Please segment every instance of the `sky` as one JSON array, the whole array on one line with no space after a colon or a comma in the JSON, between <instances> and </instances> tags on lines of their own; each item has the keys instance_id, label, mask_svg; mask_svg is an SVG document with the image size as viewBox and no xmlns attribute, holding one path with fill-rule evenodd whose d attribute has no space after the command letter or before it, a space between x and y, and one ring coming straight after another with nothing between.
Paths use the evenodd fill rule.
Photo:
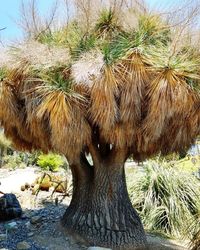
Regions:
<instances>
[{"instance_id":1,"label":"sky","mask_svg":"<svg viewBox=\"0 0 200 250\"><path fill-rule=\"evenodd\" d=\"M17 24L17 20L19 20L20 16L20 12L21 0L0 0L1 1L0 10L0 29L5 28L5 29L0 31L0 39L6 43L9 41L15 41L15 39L20 39L21 36L22 38L22 32L18 25ZM52 6L55 2L55 0L37 0L38 8L41 14L44 15L48 14L50 11ZM159 5L164 8L166 8L175 3L177 3L182 0L146 0L149 5L153 8L158 6ZM24 3L28 3L30 1L28 0L24 0ZM58 3L60 3L64 0L58 0Z\"/></svg>"}]
</instances>

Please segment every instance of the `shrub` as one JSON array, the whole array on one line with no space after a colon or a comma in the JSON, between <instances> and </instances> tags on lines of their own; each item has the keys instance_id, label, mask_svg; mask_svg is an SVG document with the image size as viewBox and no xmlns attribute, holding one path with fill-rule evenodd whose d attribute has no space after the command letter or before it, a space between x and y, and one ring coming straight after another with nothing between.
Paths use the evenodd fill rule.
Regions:
<instances>
[{"instance_id":1,"label":"shrub","mask_svg":"<svg viewBox=\"0 0 200 250\"><path fill-rule=\"evenodd\" d=\"M37 163L43 170L52 171L54 172L59 170L60 167L64 165L64 161L62 157L56 154L51 153L49 154L41 154L38 158Z\"/></svg>"},{"instance_id":2,"label":"shrub","mask_svg":"<svg viewBox=\"0 0 200 250\"><path fill-rule=\"evenodd\" d=\"M154 162L148 166L142 171L135 172L132 181L130 174L128 177L128 187L132 203L139 213L145 226L148 230L161 232L170 236L180 237L185 234L185 229L189 226L191 222L200 211L200 183L193 175L186 172L183 172L176 169L163 167Z\"/></svg>"},{"instance_id":3,"label":"shrub","mask_svg":"<svg viewBox=\"0 0 200 250\"><path fill-rule=\"evenodd\" d=\"M21 157L19 153L18 155L16 152L12 155L7 155L3 157L4 167L5 168L13 169L20 168L25 168L26 166L25 162L24 164Z\"/></svg>"}]
</instances>

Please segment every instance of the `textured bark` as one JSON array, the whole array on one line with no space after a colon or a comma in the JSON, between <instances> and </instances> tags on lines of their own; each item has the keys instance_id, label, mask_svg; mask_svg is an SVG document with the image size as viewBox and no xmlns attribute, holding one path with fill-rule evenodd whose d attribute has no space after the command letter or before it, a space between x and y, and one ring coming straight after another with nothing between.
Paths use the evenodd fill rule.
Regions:
<instances>
[{"instance_id":1,"label":"textured bark","mask_svg":"<svg viewBox=\"0 0 200 250\"><path fill-rule=\"evenodd\" d=\"M77 164L72 166L71 167L73 176L74 188L72 200L70 205L64 215L62 222L68 233L82 239L90 245L93 245L123 250L134 249L147 249L145 233L139 217L133 208L129 199L126 186L124 170L124 165L112 163L102 162L95 168Z\"/></svg>"}]
</instances>

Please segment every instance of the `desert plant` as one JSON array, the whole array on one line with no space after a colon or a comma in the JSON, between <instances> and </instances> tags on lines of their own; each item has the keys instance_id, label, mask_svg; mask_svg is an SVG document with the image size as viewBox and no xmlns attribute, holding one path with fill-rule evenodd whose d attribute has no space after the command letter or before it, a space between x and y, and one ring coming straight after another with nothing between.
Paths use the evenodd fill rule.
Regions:
<instances>
[{"instance_id":1,"label":"desert plant","mask_svg":"<svg viewBox=\"0 0 200 250\"><path fill-rule=\"evenodd\" d=\"M0 131L0 153L1 157L2 157L8 153L8 151L12 151L11 148L11 144L10 140L7 139L4 134L3 131Z\"/></svg>"},{"instance_id":2,"label":"desert plant","mask_svg":"<svg viewBox=\"0 0 200 250\"><path fill-rule=\"evenodd\" d=\"M20 155L17 152L13 152L15 153L11 155L7 155L3 157L3 166L4 168L13 169L13 170L17 168L25 168L26 166L26 165L23 161Z\"/></svg>"},{"instance_id":3,"label":"desert plant","mask_svg":"<svg viewBox=\"0 0 200 250\"><path fill-rule=\"evenodd\" d=\"M134 175L134 180L129 176L128 186L131 199L134 206L138 211L146 228L152 231L157 231L170 236L179 237L179 238L185 234L185 230L190 226L192 220L196 219L197 214L200 212L200 183L193 175L178 169L174 169L170 166L160 166L157 162L153 162L145 167L144 171L137 171ZM199 225L197 229L200 229Z\"/></svg>"},{"instance_id":4,"label":"desert plant","mask_svg":"<svg viewBox=\"0 0 200 250\"><path fill-rule=\"evenodd\" d=\"M199 76L200 63L198 46L193 44L193 40L185 39L186 27L193 25L193 15L199 7L187 10L191 17L178 25L159 14L152 13L143 8L138 9L126 8L128 1L101 1L107 8L107 12L102 12L102 8L95 12L99 16L95 19L91 18L94 1L88 0L76 1L81 8L73 16L62 29L48 29L47 33L43 32L41 36L35 36L39 27L33 23L34 31L27 30L27 35L35 41L24 41L10 58L14 63L8 63L4 66L7 70L6 76L1 84L0 107L0 122L5 128L6 134L20 150L40 150L45 153L50 151L65 155L72 171L74 188L72 201L63 218L62 222L69 232L82 238L91 244L122 249L144 248L146 244L146 238L142 224L136 212L131 206L126 187L124 172L124 164L127 158L132 156L134 160L141 161L158 154L164 155L174 152L185 152L191 145L199 134L200 114ZM124 20L115 12L121 8L125 20L126 14L130 14L135 25L124 25ZM63 37L69 32L73 34L72 39L57 39L63 31ZM92 163L88 162L87 154L92 156ZM168 222L166 231L173 232ZM184 210L188 213L196 206L191 204L192 208ZM85 14L85 18L79 20L80 14ZM171 221L169 217L163 216L166 220ZM195 53L191 52L193 48L196 48ZM161 214L167 211L157 211ZM93 24L89 20L96 20ZM33 17L34 22L38 19ZM33 36L28 35L32 32Z\"/></svg>"},{"instance_id":5,"label":"desert plant","mask_svg":"<svg viewBox=\"0 0 200 250\"><path fill-rule=\"evenodd\" d=\"M52 192L51 196L56 192L61 193L65 193L65 195L68 195L68 182L66 178L66 177L61 176L52 174L44 173L43 175L37 178L32 186L32 194L36 195L41 191L39 190L45 191L49 191L50 188L52 188Z\"/></svg>"},{"instance_id":6,"label":"desert plant","mask_svg":"<svg viewBox=\"0 0 200 250\"><path fill-rule=\"evenodd\" d=\"M38 157L37 164L42 168L40 169L47 170L54 172L58 171L60 167L64 165L64 161L62 157L56 154L50 153L48 154L42 154Z\"/></svg>"}]
</instances>

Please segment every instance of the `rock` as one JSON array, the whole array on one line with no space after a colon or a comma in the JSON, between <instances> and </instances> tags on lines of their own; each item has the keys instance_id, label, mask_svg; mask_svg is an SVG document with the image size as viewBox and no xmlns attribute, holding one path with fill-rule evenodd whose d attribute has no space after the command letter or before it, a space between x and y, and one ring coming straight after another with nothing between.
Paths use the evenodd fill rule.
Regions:
<instances>
[{"instance_id":1,"label":"rock","mask_svg":"<svg viewBox=\"0 0 200 250\"><path fill-rule=\"evenodd\" d=\"M28 218L26 214L22 214L21 219L24 220Z\"/></svg>"},{"instance_id":2,"label":"rock","mask_svg":"<svg viewBox=\"0 0 200 250\"><path fill-rule=\"evenodd\" d=\"M7 204L6 199L2 197L0 199L0 207L4 209L6 208Z\"/></svg>"},{"instance_id":3,"label":"rock","mask_svg":"<svg viewBox=\"0 0 200 250\"><path fill-rule=\"evenodd\" d=\"M29 189L30 188L30 184L29 183L25 183L25 189Z\"/></svg>"},{"instance_id":4,"label":"rock","mask_svg":"<svg viewBox=\"0 0 200 250\"><path fill-rule=\"evenodd\" d=\"M106 248L94 246L92 247L90 247L86 250L113 250L110 248Z\"/></svg>"},{"instance_id":5,"label":"rock","mask_svg":"<svg viewBox=\"0 0 200 250\"><path fill-rule=\"evenodd\" d=\"M13 194L4 194L1 198L1 200L4 199L7 201L5 203L4 201L4 206L0 206L0 221L10 220L21 216L22 212L22 210L18 200L17 201L17 197Z\"/></svg>"},{"instance_id":6,"label":"rock","mask_svg":"<svg viewBox=\"0 0 200 250\"><path fill-rule=\"evenodd\" d=\"M19 242L17 245L17 249L22 250L30 249L32 247L25 241L21 241L23 242Z\"/></svg>"},{"instance_id":7,"label":"rock","mask_svg":"<svg viewBox=\"0 0 200 250\"><path fill-rule=\"evenodd\" d=\"M34 234L35 233L31 232L27 234L28 237L32 237Z\"/></svg>"},{"instance_id":8,"label":"rock","mask_svg":"<svg viewBox=\"0 0 200 250\"><path fill-rule=\"evenodd\" d=\"M39 223L42 219L42 217L40 216L33 216L30 221L32 223L30 224L35 224Z\"/></svg>"},{"instance_id":9,"label":"rock","mask_svg":"<svg viewBox=\"0 0 200 250\"><path fill-rule=\"evenodd\" d=\"M7 239L7 235L5 234L0 234L0 241L3 241Z\"/></svg>"},{"instance_id":10,"label":"rock","mask_svg":"<svg viewBox=\"0 0 200 250\"><path fill-rule=\"evenodd\" d=\"M8 229L8 231L17 229L17 223L16 222L13 222L5 224L5 226L4 226L7 231Z\"/></svg>"},{"instance_id":11,"label":"rock","mask_svg":"<svg viewBox=\"0 0 200 250\"><path fill-rule=\"evenodd\" d=\"M20 189L22 190L20 191L25 191L25 189L26 189L24 185L22 185Z\"/></svg>"},{"instance_id":12,"label":"rock","mask_svg":"<svg viewBox=\"0 0 200 250\"><path fill-rule=\"evenodd\" d=\"M25 223L26 228L28 228L28 230L31 226L31 225L30 221L29 221Z\"/></svg>"}]
</instances>

